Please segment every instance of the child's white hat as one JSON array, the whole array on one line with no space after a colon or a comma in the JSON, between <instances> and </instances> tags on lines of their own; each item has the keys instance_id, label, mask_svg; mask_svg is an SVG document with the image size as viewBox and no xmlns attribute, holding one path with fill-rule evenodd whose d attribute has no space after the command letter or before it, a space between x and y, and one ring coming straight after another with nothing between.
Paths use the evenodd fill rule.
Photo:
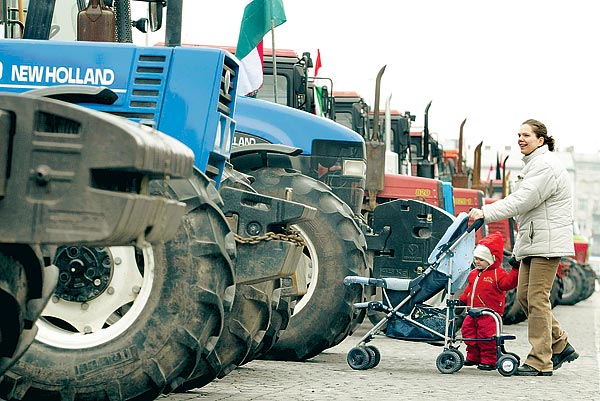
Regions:
<instances>
[{"instance_id":1,"label":"child's white hat","mask_svg":"<svg viewBox=\"0 0 600 401\"><path fill-rule=\"evenodd\" d=\"M475 249L474 252L474 257L484 260L490 265L494 263L494 258L489 248L484 245L478 244Z\"/></svg>"}]
</instances>

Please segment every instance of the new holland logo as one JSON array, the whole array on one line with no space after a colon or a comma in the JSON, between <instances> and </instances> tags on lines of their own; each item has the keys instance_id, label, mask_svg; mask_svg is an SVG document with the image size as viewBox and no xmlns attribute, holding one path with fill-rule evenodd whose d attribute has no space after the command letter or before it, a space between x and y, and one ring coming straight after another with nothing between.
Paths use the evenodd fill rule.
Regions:
<instances>
[{"instance_id":1,"label":"new holland logo","mask_svg":"<svg viewBox=\"0 0 600 401\"><path fill-rule=\"evenodd\" d=\"M13 65L11 71L11 81L16 82L38 83L65 84L101 85L106 86L111 85L114 81L115 75L114 71L110 69L63 66L18 65Z\"/></svg>"}]
</instances>

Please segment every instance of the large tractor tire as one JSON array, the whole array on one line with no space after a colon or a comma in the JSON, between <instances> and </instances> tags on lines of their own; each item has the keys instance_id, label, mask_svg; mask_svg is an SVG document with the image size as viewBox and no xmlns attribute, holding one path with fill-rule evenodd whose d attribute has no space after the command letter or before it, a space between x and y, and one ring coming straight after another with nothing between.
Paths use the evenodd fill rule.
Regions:
<instances>
[{"instance_id":1,"label":"large tractor tire","mask_svg":"<svg viewBox=\"0 0 600 401\"><path fill-rule=\"evenodd\" d=\"M567 305L573 305L579 302L581 298L582 289L584 288L585 278L582 271L573 260L570 264L568 261L568 268L563 270L562 274L563 290L562 297L558 304Z\"/></svg>"},{"instance_id":2,"label":"large tractor tire","mask_svg":"<svg viewBox=\"0 0 600 401\"><path fill-rule=\"evenodd\" d=\"M502 318L505 325L517 324L528 319L517 299L516 293L516 289L508 290L505 299L505 309ZM563 291L562 287L563 287L562 279L556 274L550 294L550 301L553 309L557 305L562 296Z\"/></svg>"},{"instance_id":3,"label":"large tractor tire","mask_svg":"<svg viewBox=\"0 0 600 401\"><path fill-rule=\"evenodd\" d=\"M0 304L2 308L0 315L0 377L23 354L34 340L37 329L34 323L48 299L54 287L56 280L56 269L51 266L43 269L43 263L39 249L35 250L28 245L14 244L1 244L0 249Z\"/></svg>"},{"instance_id":4,"label":"large tractor tire","mask_svg":"<svg viewBox=\"0 0 600 401\"><path fill-rule=\"evenodd\" d=\"M505 308L502 318L505 325L516 324L526 320L527 318L525 314L516 297L516 288L511 290L507 291L506 295Z\"/></svg>"},{"instance_id":5,"label":"large tractor tire","mask_svg":"<svg viewBox=\"0 0 600 401\"><path fill-rule=\"evenodd\" d=\"M581 297L581 301L588 299L595 291L596 275L592 267L588 264L579 264L579 266L582 270L585 278L584 281L585 281L584 290Z\"/></svg>"},{"instance_id":6,"label":"large tractor tire","mask_svg":"<svg viewBox=\"0 0 600 401\"><path fill-rule=\"evenodd\" d=\"M2 361L14 358L25 327L25 314L27 307L28 295L28 283L25 269L20 262L0 251L0 300L2 307L2 312L0 322L0 357Z\"/></svg>"},{"instance_id":7,"label":"large tractor tire","mask_svg":"<svg viewBox=\"0 0 600 401\"><path fill-rule=\"evenodd\" d=\"M262 359L264 356L273 346L279 339L281 335L287 327L292 313L291 303L288 297L281 296L281 288L277 288L273 293L271 299L271 318L266 332L265 332L261 342L252 346L250 351L241 364L242 365L256 359ZM280 283L277 280L275 284Z\"/></svg>"},{"instance_id":8,"label":"large tractor tire","mask_svg":"<svg viewBox=\"0 0 600 401\"><path fill-rule=\"evenodd\" d=\"M197 365L191 378L174 391L183 392L195 388L203 387L217 378L221 378L242 364L253 359L258 351L273 341L271 337L275 337L282 326L278 323L282 318L278 313L280 297L279 279L252 284L237 284L235 299L231 311L225 314L224 326L223 331L211 354ZM256 192L251 186L249 177L227 166L224 172L220 188L234 188L250 192ZM245 269L244 263L254 263L241 257L236 260L236 268ZM250 247L254 245L241 243L237 245L239 255L244 254L244 247Z\"/></svg>"},{"instance_id":9,"label":"large tractor tire","mask_svg":"<svg viewBox=\"0 0 600 401\"><path fill-rule=\"evenodd\" d=\"M221 334L225 312L232 307L235 285L231 259L235 253L234 238L222 213L214 202L220 198L204 175L199 174L191 180L172 180L167 188L164 182L153 182L151 188L156 192L185 202L189 207L172 241L154 246L96 248L66 247L58 252L55 260L68 268L60 271L58 288L38 322L38 336L27 352L4 377L0 385L0 395L3 399L36 401L51 400L89 401L154 400L162 393L176 388L189 377L197 363L208 355ZM94 274L94 280L86 282L83 278ZM86 269L80 270L82 260L87 262Z\"/></svg>"},{"instance_id":10,"label":"large tractor tire","mask_svg":"<svg viewBox=\"0 0 600 401\"><path fill-rule=\"evenodd\" d=\"M277 342L288 326L292 312L292 303L288 297L281 296L281 289L277 289L271 300L271 321L269 322L269 326L261 342L251 350L242 363L243 364L247 363L255 359L262 359L265 355Z\"/></svg>"},{"instance_id":11,"label":"large tractor tire","mask_svg":"<svg viewBox=\"0 0 600 401\"><path fill-rule=\"evenodd\" d=\"M563 297L564 287L563 279L557 274L554 279L553 285L551 289L550 295L550 299L552 308L553 308L560 304L562 297Z\"/></svg>"},{"instance_id":12,"label":"large tractor tire","mask_svg":"<svg viewBox=\"0 0 600 401\"><path fill-rule=\"evenodd\" d=\"M237 285L234 303L230 312L226 313L223 331L212 353L205 359L200 361L190 379L175 390L177 392L184 392L196 388L203 387L217 378L222 378L240 365L251 351L253 344L260 344L269 324L271 310L270 303L274 281L250 285Z\"/></svg>"},{"instance_id":13,"label":"large tractor tire","mask_svg":"<svg viewBox=\"0 0 600 401\"><path fill-rule=\"evenodd\" d=\"M278 340L264 356L265 359L301 361L314 357L324 350L336 345L346 338L352 327L355 318L353 304L364 299L362 286L344 286L343 279L349 275L367 276L366 243L364 236L354 220L352 211L347 205L331 192L325 184L306 176L295 170L276 168L264 168L251 172L255 179L253 186L259 193L284 198L286 188L292 188L292 200L317 208L317 217L313 220L294 225L307 244L304 250L304 259L309 271L307 293L297 301L287 327Z\"/></svg>"},{"instance_id":14,"label":"large tractor tire","mask_svg":"<svg viewBox=\"0 0 600 401\"><path fill-rule=\"evenodd\" d=\"M505 307L504 312L502 318L503 324L507 325L516 324L528 319L517 299L516 292L516 288L511 290L507 291L505 298ZM505 251L502 263L502 267L508 272L512 269L508 261L510 259L511 255Z\"/></svg>"},{"instance_id":15,"label":"large tractor tire","mask_svg":"<svg viewBox=\"0 0 600 401\"><path fill-rule=\"evenodd\" d=\"M0 251L0 297L3 306L2 317L0 323L1 343L3 356L11 356L10 350L14 350L18 342L19 336L25 325L23 313L26 309L27 297L27 278L23 264Z\"/></svg>"}]
</instances>

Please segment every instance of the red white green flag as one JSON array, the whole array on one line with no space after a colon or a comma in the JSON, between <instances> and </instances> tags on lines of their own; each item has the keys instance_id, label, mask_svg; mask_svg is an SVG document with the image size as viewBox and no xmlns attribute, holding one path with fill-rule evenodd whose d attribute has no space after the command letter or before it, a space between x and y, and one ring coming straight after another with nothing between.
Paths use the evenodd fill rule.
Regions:
<instances>
[{"instance_id":1,"label":"red white green flag","mask_svg":"<svg viewBox=\"0 0 600 401\"><path fill-rule=\"evenodd\" d=\"M241 61L240 68L240 73L238 79L238 93L252 95L262 86L263 80L263 48L262 44L263 38L271 29L272 27L276 27L286 22L286 18L282 0L252 0L245 8L241 24L238 42L236 48L236 57Z\"/></svg>"},{"instance_id":2,"label":"red white green flag","mask_svg":"<svg viewBox=\"0 0 600 401\"><path fill-rule=\"evenodd\" d=\"M323 109L323 99L322 88L321 83L318 76L319 70L322 66L320 53L320 49L317 49L317 55L316 60L314 64L314 84L315 94L314 92L315 114L318 116L324 116Z\"/></svg>"}]
</instances>

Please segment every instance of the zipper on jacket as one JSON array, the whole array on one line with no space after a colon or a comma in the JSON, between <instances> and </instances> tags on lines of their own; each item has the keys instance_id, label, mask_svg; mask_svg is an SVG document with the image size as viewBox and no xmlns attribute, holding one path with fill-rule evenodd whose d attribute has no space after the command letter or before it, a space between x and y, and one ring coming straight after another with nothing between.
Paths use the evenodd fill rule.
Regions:
<instances>
[{"instance_id":1,"label":"zipper on jacket","mask_svg":"<svg viewBox=\"0 0 600 401\"><path fill-rule=\"evenodd\" d=\"M532 221L531 220L530 225L529 234L530 244L534 243L533 242L534 234L534 222Z\"/></svg>"},{"instance_id":2,"label":"zipper on jacket","mask_svg":"<svg viewBox=\"0 0 600 401\"><path fill-rule=\"evenodd\" d=\"M484 270L481 270L477 275L473 283L473 287L471 291L471 299L470 306L473 307L474 307L474 300L476 289L478 282L479 279ZM481 299L479 296L478 297L481 301Z\"/></svg>"}]
</instances>

